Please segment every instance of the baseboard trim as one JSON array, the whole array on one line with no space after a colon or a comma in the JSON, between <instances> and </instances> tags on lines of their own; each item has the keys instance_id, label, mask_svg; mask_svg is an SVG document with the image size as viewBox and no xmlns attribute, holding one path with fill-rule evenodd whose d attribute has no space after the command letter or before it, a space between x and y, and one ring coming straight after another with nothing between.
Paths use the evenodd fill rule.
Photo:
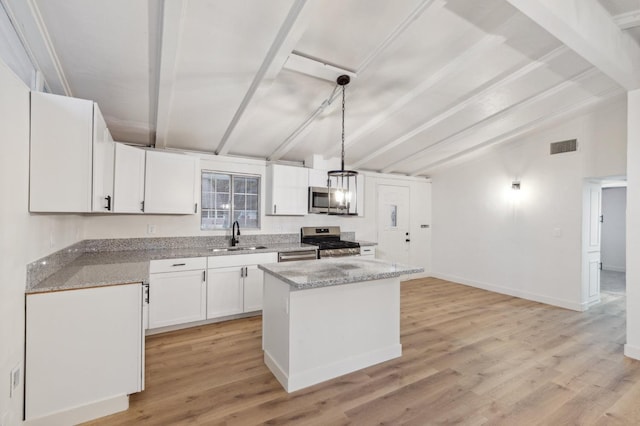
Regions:
<instances>
[{"instance_id":1,"label":"baseboard trim","mask_svg":"<svg viewBox=\"0 0 640 426\"><path fill-rule=\"evenodd\" d=\"M349 373L402 356L402 344L395 344L390 346L373 351L348 358L328 365L324 365L294 374L288 375L271 356L268 351L264 351L264 361L267 366L286 391L290 393Z\"/></svg>"},{"instance_id":2,"label":"baseboard trim","mask_svg":"<svg viewBox=\"0 0 640 426\"><path fill-rule=\"evenodd\" d=\"M36 418L25 420L24 426L62 426L73 425L85 422L119 412L127 410L129 406L129 398L126 394L110 398L85 405L58 412L48 415Z\"/></svg>"},{"instance_id":3,"label":"baseboard trim","mask_svg":"<svg viewBox=\"0 0 640 426\"><path fill-rule=\"evenodd\" d=\"M589 302L578 303L556 298L524 291L509 288L467 279L461 277L433 272L431 276L441 279L465 285L490 291L515 297L546 304L580 312L584 311L588 309Z\"/></svg>"},{"instance_id":4,"label":"baseboard trim","mask_svg":"<svg viewBox=\"0 0 640 426\"><path fill-rule=\"evenodd\" d=\"M624 354L625 356L633 359L640 360L640 347L627 344L625 344L624 347Z\"/></svg>"}]
</instances>

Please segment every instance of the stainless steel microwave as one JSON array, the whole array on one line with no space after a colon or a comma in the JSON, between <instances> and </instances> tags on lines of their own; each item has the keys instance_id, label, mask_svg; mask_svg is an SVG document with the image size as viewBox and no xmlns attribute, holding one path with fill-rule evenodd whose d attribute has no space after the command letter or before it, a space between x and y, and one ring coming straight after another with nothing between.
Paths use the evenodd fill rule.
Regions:
<instances>
[{"instance_id":1,"label":"stainless steel microwave","mask_svg":"<svg viewBox=\"0 0 640 426\"><path fill-rule=\"evenodd\" d=\"M333 188L331 189L324 187L309 187L308 208L308 213L325 213L323 214L332 213L334 214L341 213L348 209L348 205L340 205L337 200L336 195L337 190Z\"/></svg>"}]
</instances>

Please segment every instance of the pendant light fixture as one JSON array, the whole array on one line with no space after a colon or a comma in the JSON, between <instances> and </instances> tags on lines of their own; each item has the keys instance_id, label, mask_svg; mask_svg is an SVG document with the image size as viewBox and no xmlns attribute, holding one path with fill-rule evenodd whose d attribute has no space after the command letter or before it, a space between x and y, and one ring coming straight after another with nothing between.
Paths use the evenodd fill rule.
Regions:
<instances>
[{"instance_id":1,"label":"pendant light fixture","mask_svg":"<svg viewBox=\"0 0 640 426\"><path fill-rule=\"evenodd\" d=\"M341 169L328 171L328 189L329 197L334 197L334 201L328 203L328 214L357 215L357 179L358 171L346 170L344 162L345 154L344 146L345 140L345 89L351 78L347 75L342 75L337 78L337 85L342 86L342 110L341 155Z\"/></svg>"}]
</instances>

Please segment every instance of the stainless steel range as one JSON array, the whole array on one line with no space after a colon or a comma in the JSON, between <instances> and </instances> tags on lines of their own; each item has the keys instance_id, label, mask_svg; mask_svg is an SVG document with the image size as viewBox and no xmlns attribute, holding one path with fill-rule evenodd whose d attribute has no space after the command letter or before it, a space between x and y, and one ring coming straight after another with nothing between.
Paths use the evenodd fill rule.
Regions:
<instances>
[{"instance_id":1,"label":"stainless steel range","mask_svg":"<svg viewBox=\"0 0 640 426\"><path fill-rule=\"evenodd\" d=\"M301 227L301 243L316 245L319 247L318 254L320 258L335 257L351 256L360 254L360 244L352 241L345 241L340 239L340 227L336 226L328 227Z\"/></svg>"}]
</instances>

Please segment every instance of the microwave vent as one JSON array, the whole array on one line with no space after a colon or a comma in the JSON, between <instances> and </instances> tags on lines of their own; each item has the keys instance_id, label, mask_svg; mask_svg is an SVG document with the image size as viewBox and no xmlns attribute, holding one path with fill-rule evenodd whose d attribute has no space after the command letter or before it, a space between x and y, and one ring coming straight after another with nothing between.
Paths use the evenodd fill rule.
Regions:
<instances>
[{"instance_id":1,"label":"microwave vent","mask_svg":"<svg viewBox=\"0 0 640 426\"><path fill-rule=\"evenodd\" d=\"M550 144L550 154L552 155L564 153L577 151L577 139L568 140L556 142Z\"/></svg>"}]
</instances>

